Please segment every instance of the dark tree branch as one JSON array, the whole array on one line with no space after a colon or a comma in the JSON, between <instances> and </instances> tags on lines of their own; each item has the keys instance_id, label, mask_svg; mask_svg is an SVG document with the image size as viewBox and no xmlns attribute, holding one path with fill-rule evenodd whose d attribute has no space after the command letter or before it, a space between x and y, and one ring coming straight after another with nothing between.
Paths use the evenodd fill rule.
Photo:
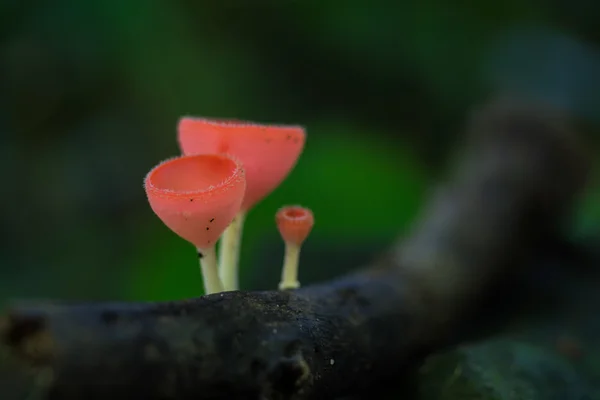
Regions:
<instances>
[{"instance_id":1,"label":"dark tree branch","mask_svg":"<svg viewBox=\"0 0 600 400\"><path fill-rule=\"evenodd\" d=\"M180 302L139 304L17 304L8 310L2 326L2 341L24 370L41 369L48 378L39 384L40 397L54 400L127 398L164 399L328 399L374 389L379 383L400 377L403 371L429 353L453 342L472 314L480 296L502 274L522 264L534 244L557 231L585 180L587 165L575 137L555 114L508 103L492 105L473 118L468 146L456 176L438 192L410 236L367 269L333 281L288 292L228 292Z\"/></svg>"}]
</instances>

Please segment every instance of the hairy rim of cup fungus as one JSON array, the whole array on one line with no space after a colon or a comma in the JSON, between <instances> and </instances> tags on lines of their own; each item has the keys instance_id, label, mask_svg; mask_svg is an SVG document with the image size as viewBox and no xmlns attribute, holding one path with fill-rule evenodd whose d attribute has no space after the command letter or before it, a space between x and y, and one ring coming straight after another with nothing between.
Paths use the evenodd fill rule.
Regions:
<instances>
[{"instance_id":1,"label":"hairy rim of cup fungus","mask_svg":"<svg viewBox=\"0 0 600 400\"><path fill-rule=\"evenodd\" d=\"M245 191L246 183L244 170L240 162L231 156L223 154L203 154L177 157L164 161L152 169L145 178L144 186L151 208L164 224L181 237L199 248L213 247L219 237L239 212Z\"/></svg>"}]
</instances>

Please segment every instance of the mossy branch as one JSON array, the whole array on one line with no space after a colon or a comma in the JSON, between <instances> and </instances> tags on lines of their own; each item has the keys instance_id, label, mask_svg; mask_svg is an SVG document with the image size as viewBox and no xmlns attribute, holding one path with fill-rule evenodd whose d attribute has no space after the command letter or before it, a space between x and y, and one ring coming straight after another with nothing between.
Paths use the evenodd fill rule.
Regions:
<instances>
[{"instance_id":1,"label":"mossy branch","mask_svg":"<svg viewBox=\"0 0 600 400\"><path fill-rule=\"evenodd\" d=\"M506 101L489 106L474 116L460 168L447 185L441 187L410 235L364 271L294 291L227 292L184 301L166 303L64 304L16 304L7 311L0 329L3 345L22 368L13 371L45 371L47 378L36 383L40 398L56 400L125 398L162 399L329 399L368 391L400 377L405 370L428 354L463 338L458 333L472 323L479 297L505 272L522 265L533 245L556 232L585 181L587 163L577 144L577 138L556 114ZM12 398L1 390L0 398Z\"/></svg>"}]
</instances>

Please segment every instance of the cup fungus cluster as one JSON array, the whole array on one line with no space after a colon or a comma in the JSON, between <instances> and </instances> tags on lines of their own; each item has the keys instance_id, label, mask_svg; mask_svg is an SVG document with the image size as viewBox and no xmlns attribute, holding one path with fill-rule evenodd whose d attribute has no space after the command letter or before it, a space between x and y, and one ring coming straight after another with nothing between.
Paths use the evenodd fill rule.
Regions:
<instances>
[{"instance_id":1,"label":"cup fungus cluster","mask_svg":"<svg viewBox=\"0 0 600 400\"><path fill-rule=\"evenodd\" d=\"M150 207L166 226L197 249L206 294L239 289L238 276L238 266L243 227L246 215L253 207L273 191L285 179L296 164L305 144L305 129L299 126L269 125L241 121L183 117L178 124L178 139L181 155L158 164L146 176L144 184ZM297 271L300 248L315 223L311 210L298 206L282 207L276 214L276 224L285 243L285 255L280 290L299 288ZM220 252L217 257L217 241Z\"/></svg>"}]
</instances>

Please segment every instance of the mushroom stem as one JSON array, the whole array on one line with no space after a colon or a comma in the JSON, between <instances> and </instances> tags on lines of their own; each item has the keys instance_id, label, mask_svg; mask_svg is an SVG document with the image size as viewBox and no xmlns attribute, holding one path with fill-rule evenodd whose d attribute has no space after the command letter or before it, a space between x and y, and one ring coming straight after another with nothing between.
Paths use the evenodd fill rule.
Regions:
<instances>
[{"instance_id":1,"label":"mushroom stem","mask_svg":"<svg viewBox=\"0 0 600 400\"><path fill-rule=\"evenodd\" d=\"M213 246L206 248L197 248L201 272L202 272L205 290L205 294L209 294L221 292L223 291L223 286L218 274L216 251L215 246Z\"/></svg>"},{"instance_id":2,"label":"mushroom stem","mask_svg":"<svg viewBox=\"0 0 600 400\"><path fill-rule=\"evenodd\" d=\"M239 258L241 245L242 233L246 214L245 211L240 211L231 223L226 229L221 237L219 252L219 274L225 290L237 290L239 287L238 277L239 263Z\"/></svg>"},{"instance_id":3,"label":"mushroom stem","mask_svg":"<svg viewBox=\"0 0 600 400\"><path fill-rule=\"evenodd\" d=\"M298 269L300 250L301 246L297 244L289 242L285 242L285 249L284 262L282 272L281 281L279 284L279 290L296 289L300 287L300 284L298 280Z\"/></svg>"}]
</instances>

